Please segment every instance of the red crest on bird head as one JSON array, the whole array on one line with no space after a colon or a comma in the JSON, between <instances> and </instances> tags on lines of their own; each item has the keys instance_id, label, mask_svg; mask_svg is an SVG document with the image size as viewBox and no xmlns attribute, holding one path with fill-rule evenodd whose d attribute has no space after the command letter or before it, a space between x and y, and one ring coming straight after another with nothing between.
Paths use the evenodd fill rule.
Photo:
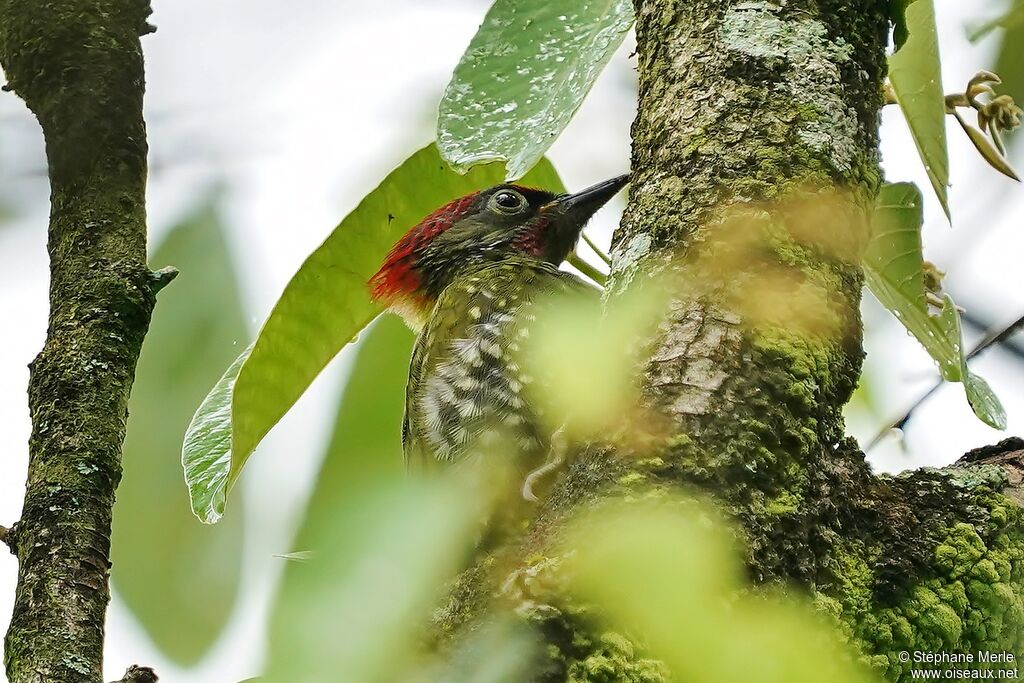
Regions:
<instances>
[{"instance_id":1,"label":"red crest on bird head","mask_svg":"<svg viewBox=\"0 0 1024 683\"><path fill-rule=\"evenodd\" d=\"M435 210L412 228L399 240L386 256L382 265L369 281L372 299L389 305L395 297L416 295L422 283L421 276L415 269L416 259L421 250L439 234L445 231L470 211L480 193L476 192L456 199Z\"/></svg>"}]
</instances>

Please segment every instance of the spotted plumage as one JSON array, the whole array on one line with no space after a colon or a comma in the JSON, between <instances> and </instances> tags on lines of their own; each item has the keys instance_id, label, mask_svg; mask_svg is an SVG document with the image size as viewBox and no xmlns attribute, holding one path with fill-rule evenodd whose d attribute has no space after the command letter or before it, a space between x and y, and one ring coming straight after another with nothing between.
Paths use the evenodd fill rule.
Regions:
<instances>
[{"instance_id":1,"label":"spotted plumage","mask_svg":"<svg viewBox=\"0 0 1024 683\"><path fill-rule=\"evenodd\" d=\"M540 389L524 364L521 345L536 319L532 305L538 298L570 289L587 291L596 295L596 291L572 275L535 259L514 257L502 263L491 264L466 272L444 289L417 340L411 360L403 435L408 462L415 467L459 460L473 451L495 446L518 451L522 466L533 468L542 461L549 447L550 434L530 397Z\"/></svg>"},{"instance_id":2,"label":"spotted plumage","mask_svg":"<svg viewBox=\"0 0 1024 683\"><path fill-rule=\"evenodd\" d=\"M502 185L457 199L426 217L395 245L370 283L374 298L401 315L419 332L410 365L402 439L408 463L414 467L431 467L510 448L524 472L542 463L547 453L552 436L531 398L539 388L521 354L534 319L533 303L547 294L581 289L596 292L578 278L557 269L576 243L582 228L591 215L626 183L625 175L569 196L513 185Z\"/></svg>"}]
</instances>

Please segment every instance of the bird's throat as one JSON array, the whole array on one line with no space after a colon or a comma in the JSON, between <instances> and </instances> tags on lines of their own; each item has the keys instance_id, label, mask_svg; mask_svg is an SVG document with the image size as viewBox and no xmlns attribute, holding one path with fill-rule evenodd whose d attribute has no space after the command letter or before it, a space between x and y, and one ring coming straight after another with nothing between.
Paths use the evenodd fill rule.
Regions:
<instances>
[{"instance_id":1,"label":"bird's throat","mask_svg":"<svg viewBox=\"0 0 1024 683\"><path fill-rule=\"evenodd\" d=\"M387 301L388 310L400 316L414 332L419 333L425 324L433 307L434 302L425 296L415 293L397 293Z\"/></svg>"}]
</instances>

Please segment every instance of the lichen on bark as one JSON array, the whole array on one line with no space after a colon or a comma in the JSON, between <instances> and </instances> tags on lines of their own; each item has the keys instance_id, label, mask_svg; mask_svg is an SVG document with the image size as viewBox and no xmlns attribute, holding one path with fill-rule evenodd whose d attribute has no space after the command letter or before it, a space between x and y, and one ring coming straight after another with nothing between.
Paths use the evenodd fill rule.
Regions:
<instances>
[{"instance_id":1,"label":"lichen on bark","mask_svg":"<svg viewBox=\"0 0 1024 683\"><path fill-rule=\"evenodd\" d=\"M658 680L663 674L629 635L608 633L567 595L554 539L575 511L624 492L636 496L681 486L708 491L739 525L749 578L754 585L783 583L805 593L834 620L863 658L893 680L908 675L898 651L1004 649L1020 654L1022 575L1020 508L1010 497L1021 483L1010 466L968 464L889 477L873 475L856 443L845 437L842 410L858 381L863 353L859 307L863 280L860 265L873 200L879 186L878 129L888 32L887 3L844 0L636 0L640 103L633 129L632 185L623 224L613 237L612 296L642 275L668 271L678 283L643 372L645 402L671 420L672 432L643 460L621 458L605 449L592 449L573 464L538 511L527 533L485 553L460 579L437 619L437 631L447 639L484 617L495 595L536 626L547 647L538 680Z\"/></svg>"},{"instance_id":2,"label":"lichen on bark","mask_svg":"<svg viewBox=\"0 0 1024 683\"><path fill-rule=\"evenodd\" d=\"M148 0L58 0L42 3L0 0L0 58L11 90L21 97L38 119L45 139L51 194L48 250L50 257L50 317L45 347L30 366L29 403L32 425L28 476L23 514L7 538L19 561L18 587L3 656L11 683L100 681L105 613L109 597L108 578L111 511L121 471L120 457L135 366L158 291L168 280L170 273L151 273L146 266L145 186L147 145L142 112L144 81L140 36L153 30L146 22L150 12Z\"/></svg>"}]
</instances>

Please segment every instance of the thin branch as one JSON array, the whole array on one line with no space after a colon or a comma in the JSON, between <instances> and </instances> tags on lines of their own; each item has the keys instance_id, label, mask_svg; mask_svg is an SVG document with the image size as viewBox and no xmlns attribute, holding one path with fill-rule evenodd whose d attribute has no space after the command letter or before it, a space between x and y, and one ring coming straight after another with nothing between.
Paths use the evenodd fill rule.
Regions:
<instances>
[{"instance_id":1,"label":"thin branch","mask_svg":"<svg viewBox=\"0 0 1024 683\"><path fill-rule=\"evenodd\" d=\"M1008 325L1000 329L992 329L967 354L968 361L979 355L993 346L1005 343L1015 334L1024 327L1024 314ZM895 429L903 429L913 416L914 412L932 396L937 390L943 386L944 381L940 379L926 392L915 401L900 417L878 432L865 450L869 451L880 443L882 439Z\"/></svg>"},{"instance_id":2,"label":"thin branch","mask_svg":"<svg viewBox=\"0 0 1024 683\"><path fill-rule=\"evenodd\" d=\"M1024 345L1017 339L1009 335L1007 338L999 340L1000 347L1005 352L1009 354L1019 361L1024 361ZM962 321L974 328L980 330L990 330L992 327L991 323L971 312L970 307L966 311L961 314Z\"/></svg>"},{"instance_id":3,"label":"thin branch","mask_svg":"<svg viewBox=\"0 0 1024 683\"><path fill-rule=\"evenodd\" d=\"M1002 344L1024 327L1024 313L1014 321L1001 329L996 329L992 330L980 341L974 346L967 356L968 360L972 359L986 350L995 345Z\"/></svg>"},{"instance_id":4,"label":"thin branch","mask_svg":"<svg viewBox=\"0 0 1024 683\"><path fill-rule=\"evenodd\" d=\"M604 287L607 281L607 276L599 270L580 257L577 252L571 252L567 259L569 263L599 286Z\"/></svg>"},{"instance_id":5,"label":"thin branch","mask_svg":"<svg viewBox=\"0 0 1024 683\"><path fill-rule=\"evenodd\" d=\"M604 262L606 266L611 267L612 263L610 258L592 240L584 231L582 234L582 239L600 259Z\"/></svg>"}]
</instances>

